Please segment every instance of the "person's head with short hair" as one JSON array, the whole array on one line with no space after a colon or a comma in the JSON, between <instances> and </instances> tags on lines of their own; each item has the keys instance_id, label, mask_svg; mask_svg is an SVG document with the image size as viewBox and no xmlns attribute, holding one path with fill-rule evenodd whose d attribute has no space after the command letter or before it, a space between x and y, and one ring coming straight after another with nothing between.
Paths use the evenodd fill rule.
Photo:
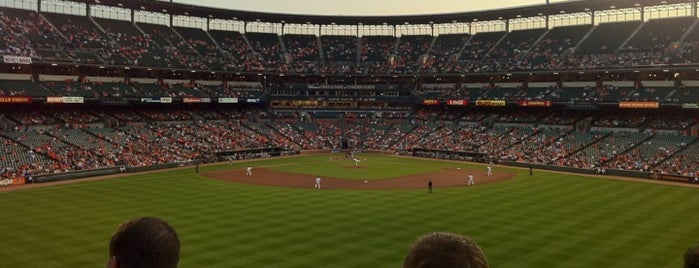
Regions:
<instances>
[{"instance_id":1,"label":"person's head with short hair","mask_svg":"<svg viewBox=\"0 0 699 268\"><path fill-rule=\"evenodd\" d=\"M109 260L107 266L109 268L176 268L179 260L180 244L178 236L174 228L162 219L151 217L143 217L128 221L120 225L111 238L109 245Z\"/></svg>"},{"instance_id":2,"label":"person's head with short hair","mask_svg":"<svg viewBox=\"0 0 699 268\"><path fill-rule=\"evenodd\" d=\"M684 268L699 268L699 245L692 247L687 250L684 255Z\"/></svg>"},{"instance_id":3,"label":"person's head with short hair","mask_svg":"<svg viewBox=\"0 0 699 268\"><path fill-rule=\"evenodd\" d=\"M403 262L403 268L487 268L488 266L486 257L476 243L468 237L459 234L443 232L435 232L424 235L414 242Z\"/></svg>"}]
</instances>

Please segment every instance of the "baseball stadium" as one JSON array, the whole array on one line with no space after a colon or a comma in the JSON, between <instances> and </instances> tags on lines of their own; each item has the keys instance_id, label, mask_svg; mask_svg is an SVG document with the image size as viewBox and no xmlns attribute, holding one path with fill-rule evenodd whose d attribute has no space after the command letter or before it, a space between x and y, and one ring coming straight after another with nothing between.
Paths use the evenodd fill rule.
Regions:
<instances>
[{"instance_id":1,"label":"baseball stadium","mask_svg":"<svg viewBox=\"0 0 699 268\"><path fill-rule=\"evenodd\" d=\"M699 245L699 22L697 0L581 0L436 14L339 16L246 11L153 0L5 0L0 2L0 204L0 267L103 267L111 256L110 239L122 222L141 217L159 217L174 227L181 243L178 267L401 267L412 242L428 232L449 232L468 236L479 245L491 267L683 267L686 249Z\"/></svg>"}]
</instances>

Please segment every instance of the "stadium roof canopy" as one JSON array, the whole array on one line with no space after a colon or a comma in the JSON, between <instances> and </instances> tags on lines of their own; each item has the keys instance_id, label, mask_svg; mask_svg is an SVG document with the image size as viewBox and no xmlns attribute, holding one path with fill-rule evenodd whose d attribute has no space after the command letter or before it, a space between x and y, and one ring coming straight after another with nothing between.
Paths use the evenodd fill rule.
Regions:
<instances>
[{"instance_id":1,"label":"stadium roof canopy","mask_svg":"<svg viewBox=\"0 0 699 268\"><path fill-rule=\"evenodd\" d=\"M342 25L384 25L422 24L465 23L479 21L488 21L562 14L569 13L591 12L614 9L619 9L695 2L686 0L581 0L540 5L482 11L438 14L387 16L332 16L270 13L223 9L151 0L71 0L75 2L118 7L130 9L164 13L178 15L227 20L252 21L275 23L308 24L329 25L333 24Z\"/></svg>"}]
</instances>

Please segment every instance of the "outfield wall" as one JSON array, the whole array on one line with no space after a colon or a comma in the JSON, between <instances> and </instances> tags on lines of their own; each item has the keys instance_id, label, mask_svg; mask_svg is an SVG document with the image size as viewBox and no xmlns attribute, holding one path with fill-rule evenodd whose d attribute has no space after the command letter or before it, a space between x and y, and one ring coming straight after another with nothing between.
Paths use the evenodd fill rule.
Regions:
<instances>
[{"instance_id":1,"label":"outfield wall","mask_svg":"<svg viewBox=\"0 0 699 268\"><path fill-rule=\"evenodd\" d=\"M657 175L652 173L626 170L607 169L604 175L619 176L624 177L644 179L650 179L670 181L681 182L690 182L690 177L666 175L660 174ZM514 162L508 161L500 163L500 164L519 167L528 168L530 167L534 169L576 173L592 175L596 175L595 170L569 167L550 166L550 165L533 164L522 162Z\"/></svg>"},{"instance_id":2,"label":"outfield wall","mask_svg":"<svg viewBox=\"0 0 699 268\"><path fill-rule=\"evenodd\" d=\"M121 173L119 167L114 167L112 168L108 168L88 170L69 172L34 176L34 180L39 183L60 181L67 180L77 179L81 178L102 176L111 175Z\"/></svg>"}]
</instances>

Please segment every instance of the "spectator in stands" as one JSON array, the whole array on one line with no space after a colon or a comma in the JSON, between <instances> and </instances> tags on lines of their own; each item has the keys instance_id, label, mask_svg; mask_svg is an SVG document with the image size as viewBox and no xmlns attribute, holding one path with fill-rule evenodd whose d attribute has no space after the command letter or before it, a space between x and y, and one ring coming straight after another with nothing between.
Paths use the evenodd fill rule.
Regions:
<instances>
[{"instance_id":1,"label":"spectator in stands","mask_svg":"<svg viewBox=\"0 0 699 268\"><path fill-rule=\"evenodd\" d=\"M684 268L699 268L699 245L692 247L687 250L684 255Z\"/></svg>"},{"instance_id":2,"label":"spectator in stands","mask_svg":"<svg viewBox=\"0 0 699 268\"><path fill-rule=\"evenodd\" d=\"M109 246L109 251L110 257L106 267L111 268L173 268L177 266L179 260L180 244L178 236L173 227L163 220L155 217L143 217L123 223L112 237Z\"/></svg>"},{"instance_id":3,"label":"spectator in stands","mask_svg":"<svg viewBox=\"0 0 699 268\"><path fill-rule=\"evenodd\" d=\"M459 268L463 267L476 268L487 268L488 265L486 257L476 243L468 237L458 234L442 232L436 232L427 234L421 237L413 244L406 257L403 264L403 268Z\"/></svg>"}]
</instances>

